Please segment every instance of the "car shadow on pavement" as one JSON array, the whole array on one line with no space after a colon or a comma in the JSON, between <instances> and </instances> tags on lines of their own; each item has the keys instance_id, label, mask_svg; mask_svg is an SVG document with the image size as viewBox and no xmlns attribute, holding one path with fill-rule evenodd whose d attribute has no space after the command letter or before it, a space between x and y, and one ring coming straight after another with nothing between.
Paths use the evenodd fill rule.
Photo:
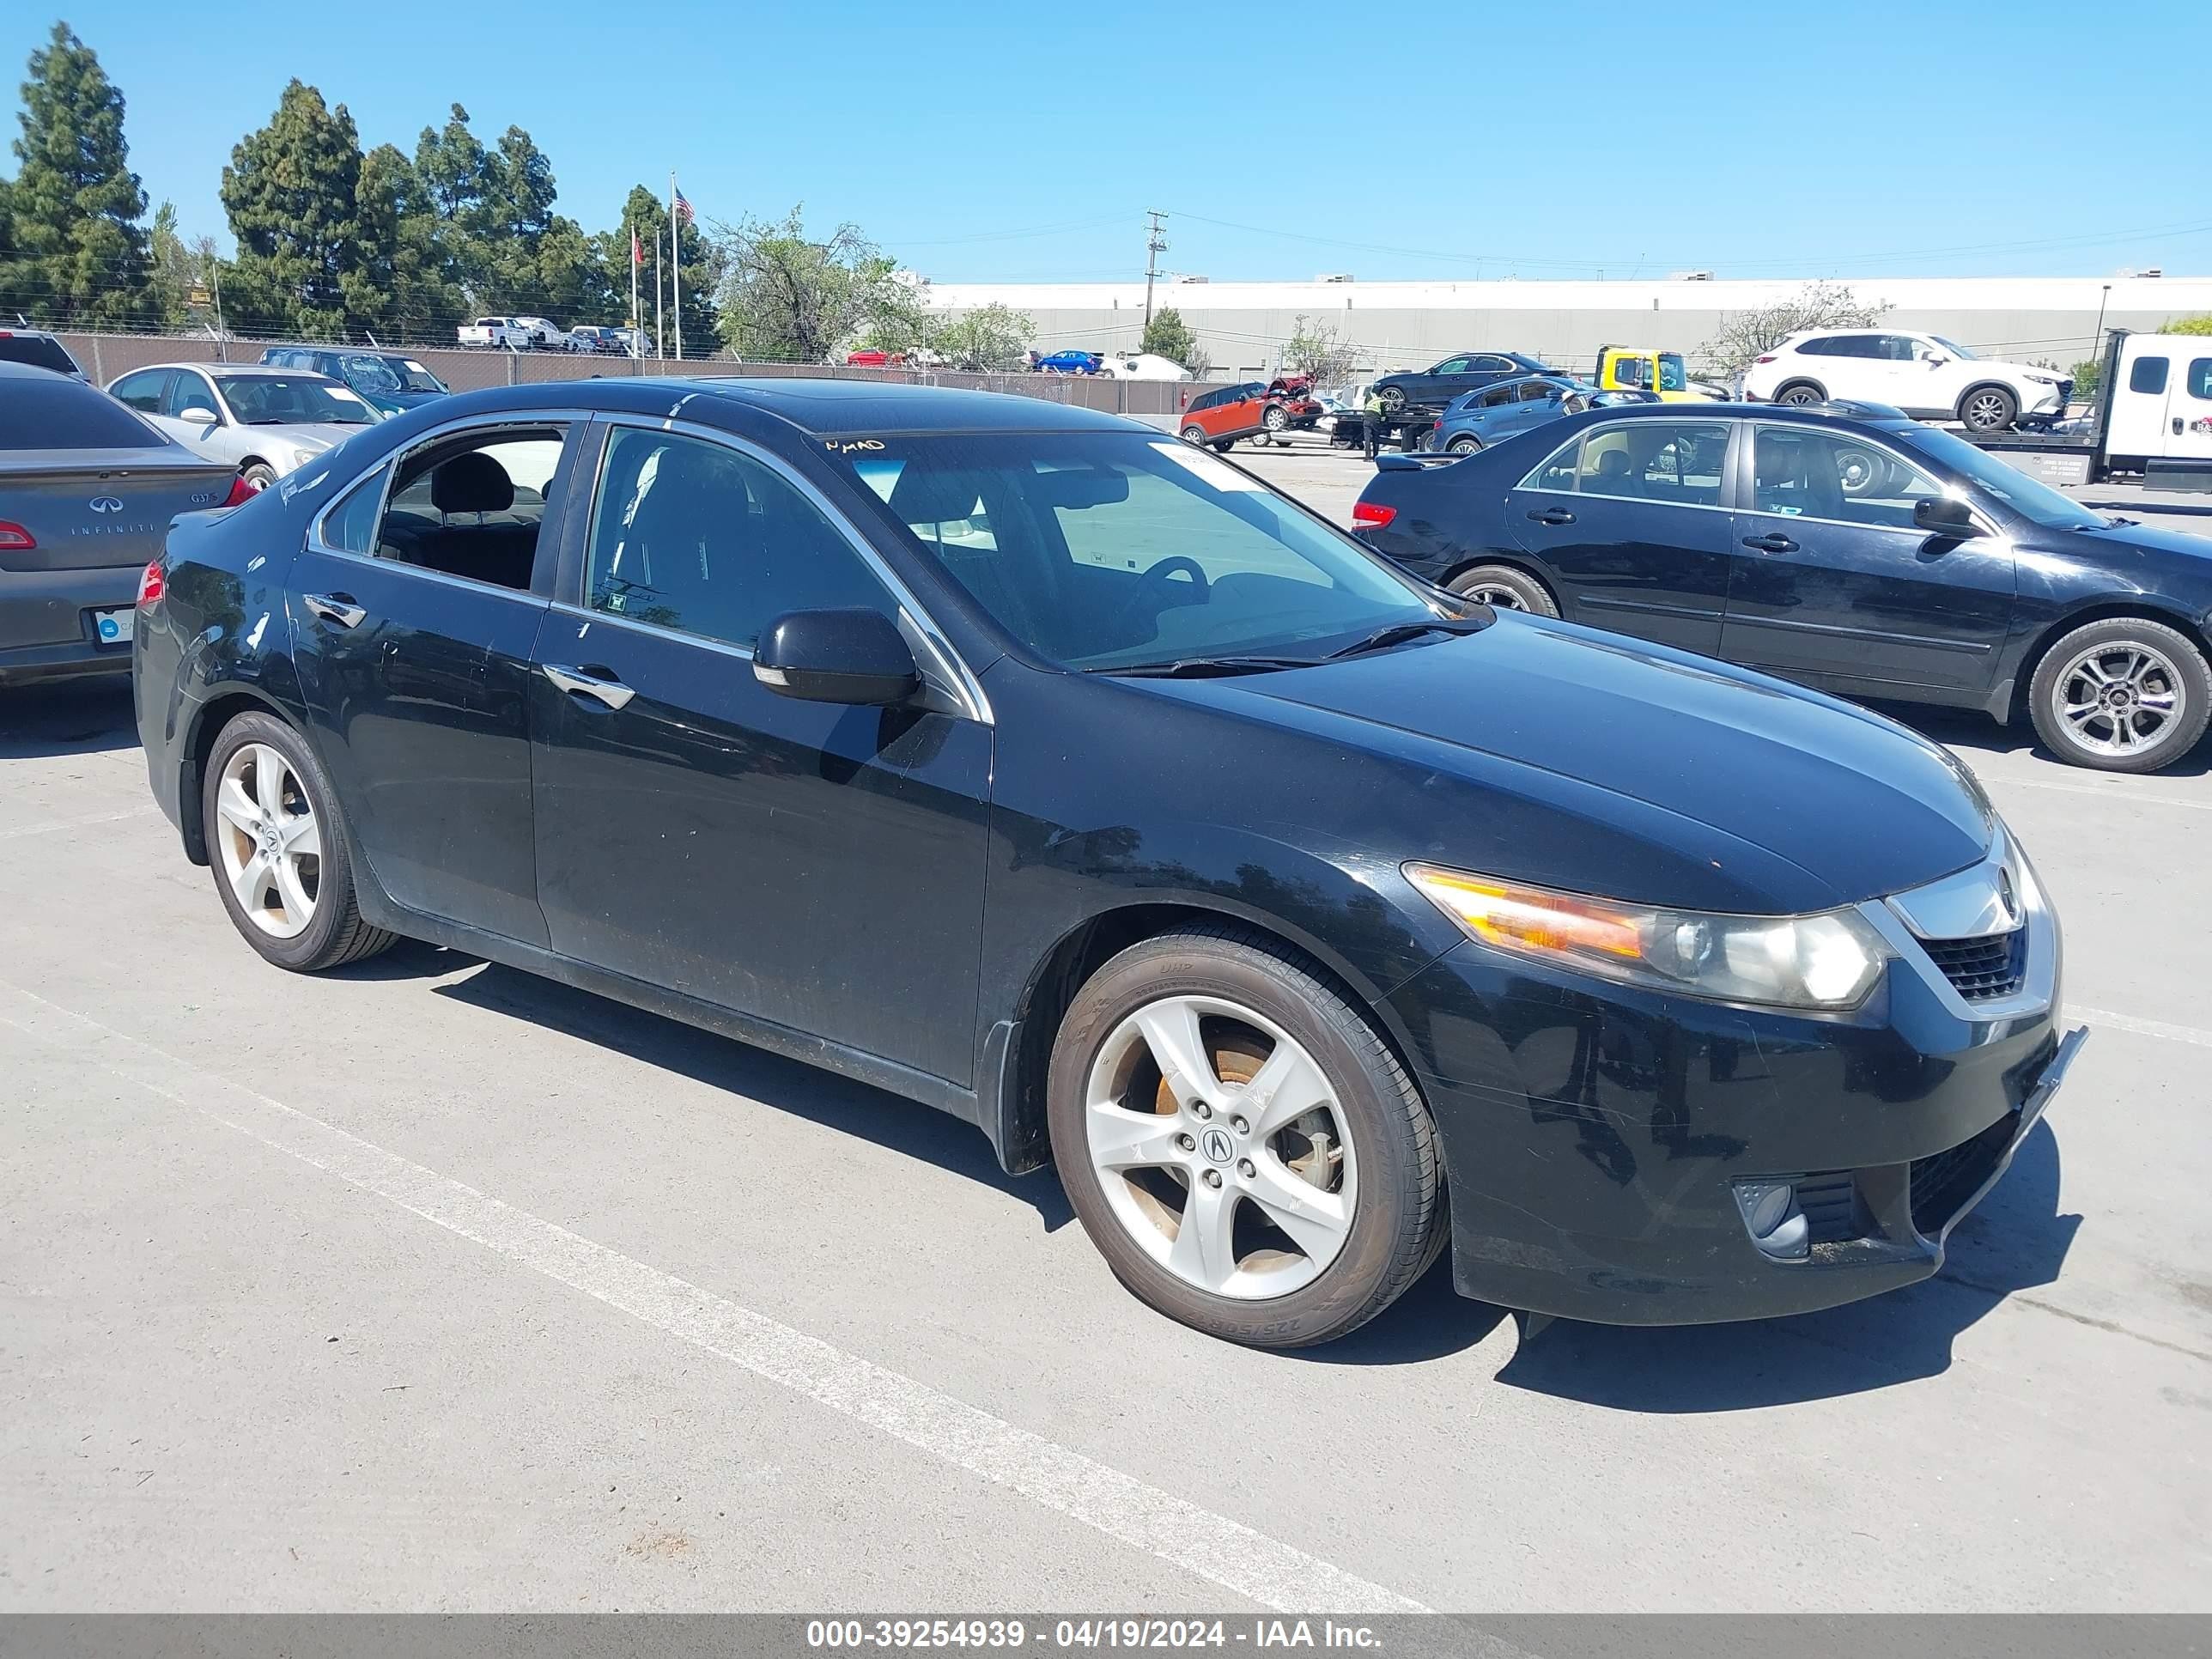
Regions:
<instances>
[{"instance_id":1,"label":"car shadow on pavement","mask_svg":"<svg viewBox=\"0 0 2212 1659\"><path fill-rule=\"evenodd\" d=\"M1744 1410L1838 1397L1937 1376L1950 1368L1956 1338L2007 1299L2055 1281L2082 1218L2058 1212L2060 1162L2057 1140L2047 1121L2031 1133L2000 1184L1951 1235L1945 1268L1933 1279L1886 1295L1814 1314L1734 1324L1669 1328L1608 1327L1561 1321L1521 1343L1496 1380L1531 1391L1624 1411L1659 1414ZM2032 1317L2069 1317L2063 1310L2031 1299Z\"/></svg>"},{"instance_id":2,"label":"car shadow on pavement","mask_svg":"<svg viewBox=\"0 0 2212 1659\"><path fill-rule=\"evenodd\" d=\"M2065 764L2039 742L2032 727L2024 718L2006 726L1979 712L1935 707L1885 702L1870 705L1875 710L1954 751L1972 763L1980 756L2027 752L2047 767L2049 776L2040 781L2094 786L2105 774ZM2209 738L2181 759L2148 776L2152 781L2202 776L2212 772L2212 738Z\"/></svg>"},{"instance_id":3,"label":"car shadow on pavement","mask_svg":"<svg viewBox=\"0 0 2212 1659\"><path fill-rule=\"evenodd\" d=\"M1061 1187L1048 1170L1015 1178L1005 1174L981 1130L933 1108L766 1050L517 969L485 962L479 970L434 988L436 994L548 1028L925 1162L1030 1204L1048 1232L1056 1231L1074 1218ZM388 977L428 977L456 972L471 960L464 954L404 943L347 971L371 975L382 961Z\"/></svg>"},{"instance_id":4,"label":"car shadow on pavement","mask_svg":"<svg viewBox=\"0 0 2212 1659\"><path fill-rule=\"evenodd\" d=\"M0 690L0 761L120 750L138 746L131 680L126 677L106 678Z\"/></svg>"}]
</instances>

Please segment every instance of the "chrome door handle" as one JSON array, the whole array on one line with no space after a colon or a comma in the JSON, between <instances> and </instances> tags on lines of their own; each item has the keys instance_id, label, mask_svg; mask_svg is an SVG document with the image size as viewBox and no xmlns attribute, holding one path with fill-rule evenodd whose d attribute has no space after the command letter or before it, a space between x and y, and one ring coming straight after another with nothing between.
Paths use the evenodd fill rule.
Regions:
<instances>
[{"instance_id":1,"label":"chrome door handle","mask_svg":"<svg viewBox=\"0 0 2212 1659\"><path fill-rule=\"evenodd\" d=\"M1743 538L1743 545L1753 550L1772 554L1786 553L1796 550L1799 544L1786 536L1778 533L1771 533L1759 536Z\"/></svg>"},{"instance_id":2,"label":"chrome door handle","mask_svg":"<svg viewBox=\"0 0 2212 1659\"><path fill-rule=\"evenodd\" d=\"M592 696L610 709L621 709L633 698L635 690L615 679L605 678L586 673L574 667L541 665L543 672L550 681L562 691Z\"/></svg>"},{"instance_id":3,"label":"chrome door handle","mask_svg":"<svg viewBox=\"0 0 2212 1659\"><path fill-rule=\"evenodd\" d=\"M365 609L351 602L349 595L339 593L330 595L302 594L302 604L314 615L323 620L349 629L358 626L368 617Z\"/></svg>"}]
</instances>

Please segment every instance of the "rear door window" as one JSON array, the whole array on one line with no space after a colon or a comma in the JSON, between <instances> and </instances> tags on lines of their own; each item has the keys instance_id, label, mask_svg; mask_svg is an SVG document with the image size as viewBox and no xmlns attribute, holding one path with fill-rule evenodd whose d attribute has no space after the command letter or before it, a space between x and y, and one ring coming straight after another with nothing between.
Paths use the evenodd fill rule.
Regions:
<instances>
[{"instance_id":1,"label":"rear door window","mask_svg":"<svg viewBox=\"0 0 2212 1659\"><path fill-rule=\"evenodd\" d=\"M123 376L110 387L108 394L143 414L158 412L173 373L167 369L149 369Z\"/></svg>"},{"instance_id":2,"label":"rear door window","mask_svg":"<svg viewBox=\"0 0 2212 1659\"><path fill-rule=\"evenodd\" d=\"M2169 358L2145 356L2138 358L2131 367L2128 389L2132 392L2162 396L2167 386Z\"/></svg>"},{"instance_id":3,"label":"rear door window","mask_svg":"<svg viewBox=\"0 0 2212 1659\"><path fill-rule=\"evenodd\" d=\"M1642 420L1586 434L1577 469L1577 493L1676 505L1718 506L1729 428L1724 422Z\"/></svg>"}]
</instances>

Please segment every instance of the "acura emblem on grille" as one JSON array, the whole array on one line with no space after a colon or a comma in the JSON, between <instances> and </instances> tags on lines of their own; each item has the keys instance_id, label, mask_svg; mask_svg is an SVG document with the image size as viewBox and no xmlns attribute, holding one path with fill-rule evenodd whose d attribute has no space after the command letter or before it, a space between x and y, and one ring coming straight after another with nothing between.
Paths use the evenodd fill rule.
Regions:
<instances>
[{"instance_id":1,"label":"acura emblem on grille","mask_svg":"<svg viewBox=\"0 0 2212 1659\"><path fill-rule=\"evenodd\" d=\"M123 501L111 495L93 497L88 503L90 509L96 514L106 514L120 512L124 507Z\"/></svg>"}]
</instances>

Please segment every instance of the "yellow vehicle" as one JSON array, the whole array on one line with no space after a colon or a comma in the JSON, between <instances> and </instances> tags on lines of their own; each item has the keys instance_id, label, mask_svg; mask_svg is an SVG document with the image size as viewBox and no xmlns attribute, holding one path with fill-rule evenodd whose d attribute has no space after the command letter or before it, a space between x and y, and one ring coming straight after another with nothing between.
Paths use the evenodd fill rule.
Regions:
<instances>
[{"instance_id":1,"label":"yellow vehicle","mask_svg":"<svg viewBox=\"0 0 2212 1659\"><path fill-rule=\"evenodd\" d=\"M1655 392L1661 401L1698 402L1712 400L1719 394L1690 382L1681 354L1648 349L1608 344L1600 348L1595 380L1600 389L1613 391L1639 391Z\"/></svg>"}]
</instances>

